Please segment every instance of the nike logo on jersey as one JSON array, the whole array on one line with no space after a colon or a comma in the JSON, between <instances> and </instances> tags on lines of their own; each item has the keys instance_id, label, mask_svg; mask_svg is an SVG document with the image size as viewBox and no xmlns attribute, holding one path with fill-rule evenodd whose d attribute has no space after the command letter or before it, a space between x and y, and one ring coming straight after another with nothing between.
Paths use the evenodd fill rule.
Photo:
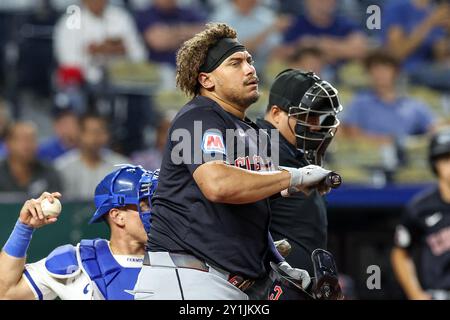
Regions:
<instances>
[{"instance_id":1,"label":"nike logo on jersey","mask_svg":"<svg viewBox=\"0 0 450 320\"><path fill-rule=\"evenodd\" d=\"M432 227L438 223L442 218L443 216L441 212L437 212L429 216L425 219L425 223L428 227Z\"/></svg>"},{"instance_id":2,"label":"nike logo on jersey","mask_svg":"<svg viewBox=\"0 0 450 320\"><path fill-rule=\"evenodd\" d=\"M399 225L396 227L395 236L395 241L396 245L402 248L407 248L411 243L411 236L407 228L406 229L403 225Z\"/></svg>"}]
</instances>

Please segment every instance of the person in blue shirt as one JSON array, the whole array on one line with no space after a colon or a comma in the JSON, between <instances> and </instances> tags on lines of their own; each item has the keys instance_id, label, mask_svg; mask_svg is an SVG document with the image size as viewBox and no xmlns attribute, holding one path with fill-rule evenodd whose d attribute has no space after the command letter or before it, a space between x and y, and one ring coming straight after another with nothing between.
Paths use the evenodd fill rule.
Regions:
<instances>
[{"instance_id":1,"label":"person in blue shirt","mask_svg":"<svg viewBox=\"0 0 450 320\"><path fill-rule=\"evenodd\" d=\"M304 15L298 16L293 24L284 34L284 41L286 45L283 50L287 56L300 46L315 46L325 53L326 62L335 63L340 61L349 59L362 58L365 54L367 50L367 40L365 35L357 26L357 25L344 16L337 15L336 10L337 4L336 0L327 0L323 1L305 0L304 5L305 11Z\"/></svg>"},{"instance_id":2,"label":"person in blue shirt","mask_svg":"<svg viewBox=\"0 0 450 320\"><path fill-rule=\"evenodd\" d=\"M444 2L438 5L433 4L432 0L400 0L387 3L383 11L382 20L381 39L385 47L395 55L402 63L403 70L407 72L415 82L434 87L438 89L445 88L450 88L450 73L448 68L434 66L434 63L445 53L445 28L449 26L450 22L450 4Z\"/></svg>"},{"instance_id":3,"label":"person in blue shirt","mask_svg":"<svg viewBox=\"0 0 450 320\"><path fill-rule=\"evenodd\" d=\"M6 155L6 147L4 143L5 142L0 141L0 158L4 158Z\"/></svg>"},{"instance_id":4,"label":"person in blue shirt","mask_svg":"<svg viewBox=\"0 0 450 320\"><path fill-rule=\"evenodd\" d=\"M137 14L137 21L138 29L142 34L148 49L148 53L150 61L168 64L175 67L176 61L176 52L183 42L202 29L205 18L201 12L192 8L178 6L177 1L173 0L154 0L151 7Z\"/></svg>"},{"instance_id":5,"label":"person in blue shirt","mask_svg":"<svg viewBox=\"0 0 450 320\"><path fill-rule=\"evenodd\" d=\"M429 132L433 127L435 123L435 118L428 105L416 99L400 94L395 85L398 75L400 66L397 60L391 54L381 51L377 51L369 54L365 61L366 68L371 82L371 88L356 94L350 103L343 116L342 121L344 132L353 137L364 137L384 143L388 143L409 136L423 134Z\"/></svg>"},{"instance_id":6,"label":"person in blue shirt","mask_svg":"<svg viewBox=\"0 0 450 320\"><path fill-rule=\"evenodd\" d=\"M212 21L218 21L226 23L232 26L239 34L241 40L248 50L253 54L255 62L255 68L263 70L273 50L282 43L282 33L289 28L293 21L291 17L287 15L278 15L271 9L263 5L261 0L233 0L224 2L216 10L210 19Z\"/></svg>"},{"instance_id":7,"label":"person in blue shirt","mask_svg":"<svg viewBox=\"0 0 450 320\"><path fill-rule=\"evenodd\" d=\"M80 130L78 117L76 113L69 109L67 109L55 113L53 125L55 135L39 145L38 150L38 158L41 160L51 162L68 151L72 150L76 146L79 139Z\"/></svg>"}]
</instances>

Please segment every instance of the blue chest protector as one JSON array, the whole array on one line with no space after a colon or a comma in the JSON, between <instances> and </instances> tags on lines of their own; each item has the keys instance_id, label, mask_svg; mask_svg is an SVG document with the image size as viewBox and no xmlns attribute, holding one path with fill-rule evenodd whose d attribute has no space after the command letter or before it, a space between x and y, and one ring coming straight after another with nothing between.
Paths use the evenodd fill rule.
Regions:
<instances>
[{"instance_id":1,"label":"blue chest protector","mask_svg":"<svg viewBox=\"0 0 450 320\"><path fill-rule=\"evenodd\" d=\"M91 279L97 286L106 300L131 300L135 297L131 294L124 291L126 290L133 290L139 273L142 268L126 268L121 266L114 258L111 252L107 241L103 239L96 239L92 240L81 240L79 248L81 260L83 267Z\"/></svg>"}]
</instances>

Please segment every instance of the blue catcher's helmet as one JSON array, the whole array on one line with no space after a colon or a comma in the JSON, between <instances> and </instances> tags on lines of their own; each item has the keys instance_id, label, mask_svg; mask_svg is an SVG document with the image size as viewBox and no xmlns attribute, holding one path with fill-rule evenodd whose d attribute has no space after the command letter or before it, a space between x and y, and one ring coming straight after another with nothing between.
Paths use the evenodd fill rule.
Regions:
<instances>
[{"instance_id":1,"label":"blue catcher's helmet","mask_svg":"<svg viewBox=\"0 0 450 320\"><path fill-rule=\"evenodd\" d=\"M149 205L151 205L151 199L155 191L158 182L159 170L153 172L146 170L140 166L128 165L124 165L119 169L107 175L96 187L94 200L97 209L89 223L95 223L101 221L103 216L113 208L119 208L128 205L136 205L142 222L147 233L150 231L150 223L151 211L142 213L139 202L147 197Z\"/></svg>"}]
</instances>

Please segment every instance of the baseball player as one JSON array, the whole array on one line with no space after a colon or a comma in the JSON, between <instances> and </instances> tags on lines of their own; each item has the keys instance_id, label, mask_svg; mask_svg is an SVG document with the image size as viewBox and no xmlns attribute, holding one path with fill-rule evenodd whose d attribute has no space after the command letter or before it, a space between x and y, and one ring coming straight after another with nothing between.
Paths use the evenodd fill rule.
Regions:
<instances>
[{"instance_id":1,"label":"baseball player","mask_svg":"<svg viewBox=\"0 0 450 320\"><path fill-rule=\"evenodd\" d=\"M184 43L177 54L177 86L193 98L179 112L172 123L164 153L158 190L152 201L153 207L152 224L143 267L139 275L135 290L137 299L248 299L246 291L257 279L267 277L269 261L275 262L293 278L300 279L303 286L307 287L310 282L309 275L303 270L291 267L277 252L269 232L270 212L268 197L279 196L281 191L295 192L299 191L310 192L331 172L315 165L299 168L276 169L270 154L271 144L255 123L246 117L245 112L259 97L258 80L251 55L237 39L236 32L225 24L208 24L206 29Z\"/></svg>"},{"instance_id":2,"label":"baseball player","mask_svg":"<svg viewBox=\"0 0 450 320\"><path fill-rule=\"evenodd\" d=\"M396 229L395 236L395 245L391 255L391 259L396 276L406 295L410 299L450 299L450 159L450 128L446 128L434 134L431 140L429 150L429 158L432 170L437 175L438 181L437 185L418 194L407 207L399 224Z\"/></svg>"},{"instance_id":3,"label":"baseball player","mask_svg":"<svg viewBox=\"0 0 450 320\"><path fill-rule=\"evenodd\" d=\"M39 198L26 201L20 212L19 218L11 235L0 254L0 299L54 299L58 297L64 300L90 300L117 299L124 300L133 299L132 291L142 264L145 243L147 239L146 233L149 229L151 212L149 201L157 185L158 172L145 171L141 166L126 165L106 176L98 185L95 192L95 204L97 209L89 223L105 221L112 232L109 241L103 239L83 240L75 246L69 244L58 247L45 258L35 263L26 264L26 253L34 230L57 221L57 217L44 217L41 206L42 200L47 199L51 202L62 194L45 192Z\"/></svg>"}]
</instances>

